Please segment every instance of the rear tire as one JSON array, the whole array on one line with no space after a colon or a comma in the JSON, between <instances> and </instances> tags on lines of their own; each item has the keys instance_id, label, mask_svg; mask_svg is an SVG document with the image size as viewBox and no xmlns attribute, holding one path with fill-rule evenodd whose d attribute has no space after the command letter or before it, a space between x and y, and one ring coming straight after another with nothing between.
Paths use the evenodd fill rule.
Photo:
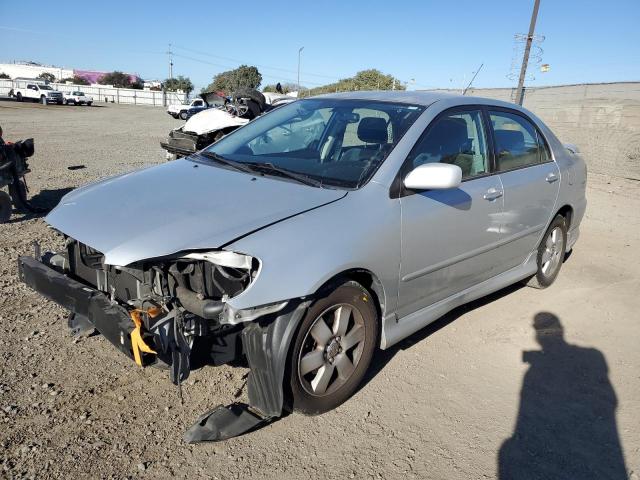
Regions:
<instances>
[{"instance_id":1,"label":"rear tire","mask_svg":"<svg viewBox=\"0 0 640 480\"><path fill-rule=\"evenodd\" d=\"M356 282L348 281L317 299L304 316L295 339L288 364L289 379L294 410L307 415L317 415L335 408L347 400L354 394L364 377L373 357L378 337L379 322L374 300L366 289Z\"/></svg>"},{"instance_id":2,"label":"rear tire","mask_svg":"<svg viewBox=\"0 0 640 480\"><path fill-rule=\"evenodd\" d=\"M90 106L92 105L92 102L86 102L88 103L85 105Z\"/></svg>"},{"instance_id":3,"label":"rear tire","mask_svg":"<svg viewBox=\"0 0 640 480\"><path fill-rule=\"evenodd\" d=\"M23 100L22 94L19 91L16 95L16 101L18 102L22 102Z\"/></svg>"},{"instance_id":4,"label":"rear tire","mask_svg":"<svg viewBox=\"0 0 640 480\"><path fill-rule=\"evenodd\" d=\"M5 191L0 191L0 224L6 223L9 219L12 213L12 203L11 198Z\"/></svg>"},{"instance_id":5,"label":"rear tire","mask_svg":"<svg viewBox=\"0 0 640 480\"><path fill-rule=\"evenodd\" d=\"M537 264L538 268L536 274L527 281L527 285L536 288L541 289L546 288L552 284L557 277L562 266L565 255L567 236L567 225L564 217L558 214L551 223L541 241L537 253Z\"/></svg>"}]
</instances>

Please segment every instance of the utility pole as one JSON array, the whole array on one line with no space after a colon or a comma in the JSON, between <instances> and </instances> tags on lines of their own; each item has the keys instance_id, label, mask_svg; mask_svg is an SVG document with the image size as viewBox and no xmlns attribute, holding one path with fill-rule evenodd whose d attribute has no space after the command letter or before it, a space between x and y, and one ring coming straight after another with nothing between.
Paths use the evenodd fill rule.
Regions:
<instances>
[{"instance_id":1,"label":"utility pole","mask_svg":"<svg viewBox=\"0 0 640 480\"><path fill-rule=\"evenodd\" d=\"M169 79L173 79L173 64L172 55L173 53L171 49L171 43L169 43L169 50L166 52L169 56Z\"/></svg>"},{"instance_id":2,"label":"utility pole","mask_svg":"<svg viewBox=\"0 0 640 480\"><path fill-rule=\"evenodd\" d=\"M522 64L520 72L518 84L516 92L516 103L521 106L523 102L524 84L531 46L533 39L538 12L540 0L534 0L534 6L531 18L530 25L525 47Z\"/></svg>"},{"instance_id":3,"label":"utility pole","mask_svg":"<svg viewBox=\"0 0 640 480\"><path fill-rule=\"evenodd\" d=\"M301 54L304 48L304 46L303 46L299 48L298 57L298 62L297 79L297 83L298 97L300 97L300 70Z\"/></svg>"}]
</instances>

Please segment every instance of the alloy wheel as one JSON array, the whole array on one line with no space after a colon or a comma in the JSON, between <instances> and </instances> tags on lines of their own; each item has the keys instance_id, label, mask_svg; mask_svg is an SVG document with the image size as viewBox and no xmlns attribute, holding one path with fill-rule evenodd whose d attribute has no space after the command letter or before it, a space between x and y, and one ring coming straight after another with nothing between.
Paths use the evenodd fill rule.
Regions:
<instances>
[{"instance_id":1,"label":"alloy wheel","mask_svg":"<svg viewBox=\"0 0 640 480\"><path fill-rule=\"evenodd\" d=\"M353 373L361 358L365 339L365 324L361 313L353 306L345 303L335 305L327 309L316 318L306 335L301 348L298 360L298 375L304 390L312 396L323 396L334 392L347 382Z\"/></svg>"},{"instance_id":2,"label":"alloy wheel","mask_svg":"<svg viewBox=\"0 0 640 480\"><path fill-rule=\"evenodd\" d=\"M541 271L546 276L551 276L561 262L562 254L562 248L564 243L563 238L563 230L559 227L555 227L546 238L545 249L542 255L541 264Z\"/></svg>"}]
</instances>

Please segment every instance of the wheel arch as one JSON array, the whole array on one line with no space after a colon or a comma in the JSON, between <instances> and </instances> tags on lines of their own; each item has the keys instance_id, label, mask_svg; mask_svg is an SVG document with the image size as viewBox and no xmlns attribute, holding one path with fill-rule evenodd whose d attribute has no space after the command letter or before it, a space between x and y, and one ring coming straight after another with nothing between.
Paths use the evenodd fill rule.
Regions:
<instances>
[{"instance_id":1,"label":"wheel arch","mask_svg":"<svg viewBox=\"0 0 640 480\"><path fill-rule=\"evenodd\" d=\"M377 311L379 324L381 324L386 310L386 300L384 286L378 277L370 270L363 268L352 268L336 274L326 281L322 285L316 292L322 292L332 288L345 281L351 280L356 282L363 286L369 293L374 300L374 304Z\"/></svg>"},{"instance_id":2,"label":"wheel arch","mask_svg":"<svg viewBox=\"0 0 640 480\"><path fill-rule=\"evenodd\" d=\"M565 204L557 211L553 218L555 218L555 216L560 215L564 217L565 219L567 230L571 229L570 228L574 212L574 210L572 206L568 204Z\"/></svg>"}]
</instances>

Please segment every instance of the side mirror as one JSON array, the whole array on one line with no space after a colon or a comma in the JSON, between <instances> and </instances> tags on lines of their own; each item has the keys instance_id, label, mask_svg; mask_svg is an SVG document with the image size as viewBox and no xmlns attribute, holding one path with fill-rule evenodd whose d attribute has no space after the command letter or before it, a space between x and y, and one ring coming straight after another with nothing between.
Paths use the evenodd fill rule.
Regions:
<instances>
[{"instance_id":1,"label":"side mirror","mask_svg":"<svg viewBox=\"0 0 640 480\"><path fill-rule=\"evenodd\" d=\"M460 167L456 165L443 163L427 163L414 168L404 179L404 184L406 188L413 190L449 189L459 187L462 179L462 171Z\"/></svg>"}]
</instances>

